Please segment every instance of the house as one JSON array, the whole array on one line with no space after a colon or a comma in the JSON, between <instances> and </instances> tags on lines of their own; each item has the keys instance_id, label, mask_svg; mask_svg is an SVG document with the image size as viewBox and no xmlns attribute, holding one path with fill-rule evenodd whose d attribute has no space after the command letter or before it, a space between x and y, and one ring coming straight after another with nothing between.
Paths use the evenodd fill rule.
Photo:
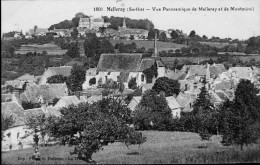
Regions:
<instances>
[{"instance_id":1,"label":"house","mask_svg":"<svg viewBox=\"0 0 260 165\"><path fill-rule=\"evenodd\" d=\"M48 105L48 104L52 103L55 98L59 99L63 97L68 95L68 89L66 83L61 83L63 84L54 84L32 85L28 84L25 91L20 95L20 99L23 101L31 102L36 103L44 103Z\"/></svg>"},{"instance_id":2,"label":"house","mask_svg":"<svg viewBox=\"0 0 260 165\"><path fill-rule=\"evenodd\" d=\"M213 65L209 66L210 77L212 78L216 78L217 77L222 73L227 71L223 65L221 64L216 64L214 63Z\"/></svg>"},{"instance_id":3,"label":"house","mask_svg":"<svg viewBox=\"0 0 260 165\"><path fill-rule=\"evenodd\" d=\"M82 102L74 95L72 96L65 96L60 99L56 104L54 107L57 108L69 107L71 105L77 105Z\"/></svg>"},{"instance_id":4,"label":"house","mask_svg":"<svg viewBox=\"0 0 260 165\"><path fill-rule=\"evenodd\" d=\"M5 150L9 150L9 145L12 145L12 149L18 149L18 143L20 139L20 137L24 136L25 133L24 128L25 116L23 107L16 102L10 101L12 102L7 102L1 103L1 115L7 117L12 116L14 122L11 126L10 128L9 128L3 133L4 137L2 141L2 151Z\"/></svg>"},{"instance_id":5,"label":"house","mask_svg":"<svg viewBox=\"0 0 260 165\"><path fill-rule=\"evenodd\" d=\"M178 69L173 70L167 69L166 72L165 78L166 77L170 78L168 79L179 80L184 80L186 78L187 74L185 71L181 70L176 70Z\"/></svg>"},{"instance_id":6,"label":"house","mask_svg":"<svg viewBox=\"0 0 260 165\"><path fill-rule=\"evenodd\" d=\"M58 67L50 67L46 70L45 71L39 82L40 85L45 84L47 83L47 79L50 77L54 76L55 75L59 75L66 76L66 77L70 76L71 72L70 74L72 67L70 66L62 66Z\"/></svg>"},{"instance_id":7,"label":"house","mask_svg":"<svg viewBox=\"0 0 260 165\"><path fill-rule=\"evenodd\" d=\"M251 81L252 83L253 81L253 69L250 67L232 67L227 71L229 71L233 80L235 80L235 83L237 83L241 80L239 79L246 79Z\"/></svg>"},{"instance_id":8,"label":"house","mask_svg":"<svg viewBox=\"0 0 260 165\"><path fill-rule=\"evenodd\" d=\"M141 100L141 96L134 96L128 105L128 108L130 108L130 110L134 111L137 106L140 102Z\"/></svg>"},{"instance_id":9,"label":"house","mask_svg":"<svg viewBox=\"0 0 260 165\"><path fill-rule=\"evenodd\" d=\"M32 35L41 36L45 35L48 31L48 29L44 28L38 28L37 26L33 29L29 29L29 34Z\"/></svg>"},{"instance_id":10,"label":"house","mask_svg":"<svg viewBox=\"0 0 260 165\"><path fill-rule=\"evenodd\" d=\"M172 96L168 96L170 97L166 97L166 100L170 109L171 109L173 117L176 118L180 118L181 108L181 107L174 97Z\"/></svg>"},{"instance_id":11,"label":"house","mask_svg":"<svg viewBox=\"0 0 260 165\"><path fill-rule=\"evenodd\" d=\"M19 104L20 106L21 104L21 100L20 99L17 95L13 94L1 94L1 103L6 102L15 102Z\"/></svg>"},{"instance_id":12,"label":"house","mask_svg":"<svg viewBox=\"0 0 260 165\"><path fill-rule=\"evenodd\" d=\"M193 104L195 100L196 97L193 97L185 93L181 92L180 92L178 96L176 97L176 101L178 102L181 107L181 111L184 112L191 112L193 108Z\"/></svg>"}]
</instances>

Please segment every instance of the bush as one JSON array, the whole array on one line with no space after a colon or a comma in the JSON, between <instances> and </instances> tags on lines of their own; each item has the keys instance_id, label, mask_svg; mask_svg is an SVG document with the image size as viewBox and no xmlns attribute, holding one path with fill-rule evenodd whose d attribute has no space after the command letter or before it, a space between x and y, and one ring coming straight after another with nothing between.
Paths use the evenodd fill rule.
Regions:
<instances>
[{"instance_id":1,"label":"bush","mask_svg":"<svg viewBox=\"0 0 260 165\"><path fill-rule=\"evenodd\" d=\"M128 84L128 88L133 89L133 90L137 88L136 78L131 78L131 79Z\"/></svg>"},{"instance_id":2,"label":"bush","mask_svg":"<svg viewBox=\"0 0 260 165\"><path fill-rule=\"evenodd\" d=\"M89 85L93 85L96 84L96 78L94 77L89 80Z\"/></svg>"}]
</instances>

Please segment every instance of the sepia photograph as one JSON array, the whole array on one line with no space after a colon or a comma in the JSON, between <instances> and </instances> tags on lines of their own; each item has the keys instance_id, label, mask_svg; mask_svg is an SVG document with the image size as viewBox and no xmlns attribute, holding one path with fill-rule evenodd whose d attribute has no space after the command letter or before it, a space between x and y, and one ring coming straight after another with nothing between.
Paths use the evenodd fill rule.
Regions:
<instances>
[{"instance_id":1,"label":"sepia photograph","mask_svg":"<svg viewBox=\"0 0 260 165\"><path fill-rule=\"evenodd\" d=\"M260 0L94 0L1 0L1 164L138 164L213 164L260 163Z\"/></svg>"}]
</instances>

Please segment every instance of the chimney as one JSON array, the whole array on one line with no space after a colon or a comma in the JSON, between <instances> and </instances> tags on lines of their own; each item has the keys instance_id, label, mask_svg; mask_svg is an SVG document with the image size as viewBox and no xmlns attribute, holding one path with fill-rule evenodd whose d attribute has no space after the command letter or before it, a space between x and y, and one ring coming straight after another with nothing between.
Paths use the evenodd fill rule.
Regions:
<instances>
[{"instance_id":1,"label":"chimney","mask_svg":"<svg viewBox=\"0 0 260 165\"><path fill-rule=\"evenodd\" d=\"M41 104L41 108L44 113L47 113L47 104L43 102Z\"/></svg>"}]
</instances>

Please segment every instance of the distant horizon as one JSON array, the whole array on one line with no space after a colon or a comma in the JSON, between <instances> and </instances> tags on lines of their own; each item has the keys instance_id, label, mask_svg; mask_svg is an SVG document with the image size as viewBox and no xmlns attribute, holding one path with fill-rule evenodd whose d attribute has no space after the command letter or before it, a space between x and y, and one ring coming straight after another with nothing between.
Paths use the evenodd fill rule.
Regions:
<instances>
[{"instance_id":1,"label":"distant horizon","mask_svg":"<svg viewBox=\"0 0 260 165\"><path fill-rule=\"evenodd\" d=\"M200 36L206 35L209 39L213 36L223 38L228 38L244 40L254 36L260 36L260 1L254 0L216 0L212 1L200 0L182 0L167 0L155 1L141 0L143 1L132 0L130 5L130 0L95 0L95 4L92 0L85 1L81 0L67 1L69 0L57 0L53 1L47 0L32 0L10 1L5 1L1 0L1 7L1 34L13 31L23 31L23 33L27 32L36 25L40 28L48 28L52 25L65 20L70 20L74 17L76 13L82 12L89 16L100 17L102 16L127 17L131 19L148 19L154 24L154 28L162 30L173 29L178 29L189 35L190 31L195 30L196 34ZM227 12L213 10L222 7L234 7L238 8L240 7L253 9L253 11L231 11ZM122 12L124 11L106 11L107 7L126 8L130 7L141 11ZM154 7L163 9L163 7L171 9L179 8L181 11L152 11L153 6ZM206 11L185 11L185 9L192 8L205 8ZM94 11L94 7L99 7L103 8L103 11Z\"/></svg>"}]
</instances>

